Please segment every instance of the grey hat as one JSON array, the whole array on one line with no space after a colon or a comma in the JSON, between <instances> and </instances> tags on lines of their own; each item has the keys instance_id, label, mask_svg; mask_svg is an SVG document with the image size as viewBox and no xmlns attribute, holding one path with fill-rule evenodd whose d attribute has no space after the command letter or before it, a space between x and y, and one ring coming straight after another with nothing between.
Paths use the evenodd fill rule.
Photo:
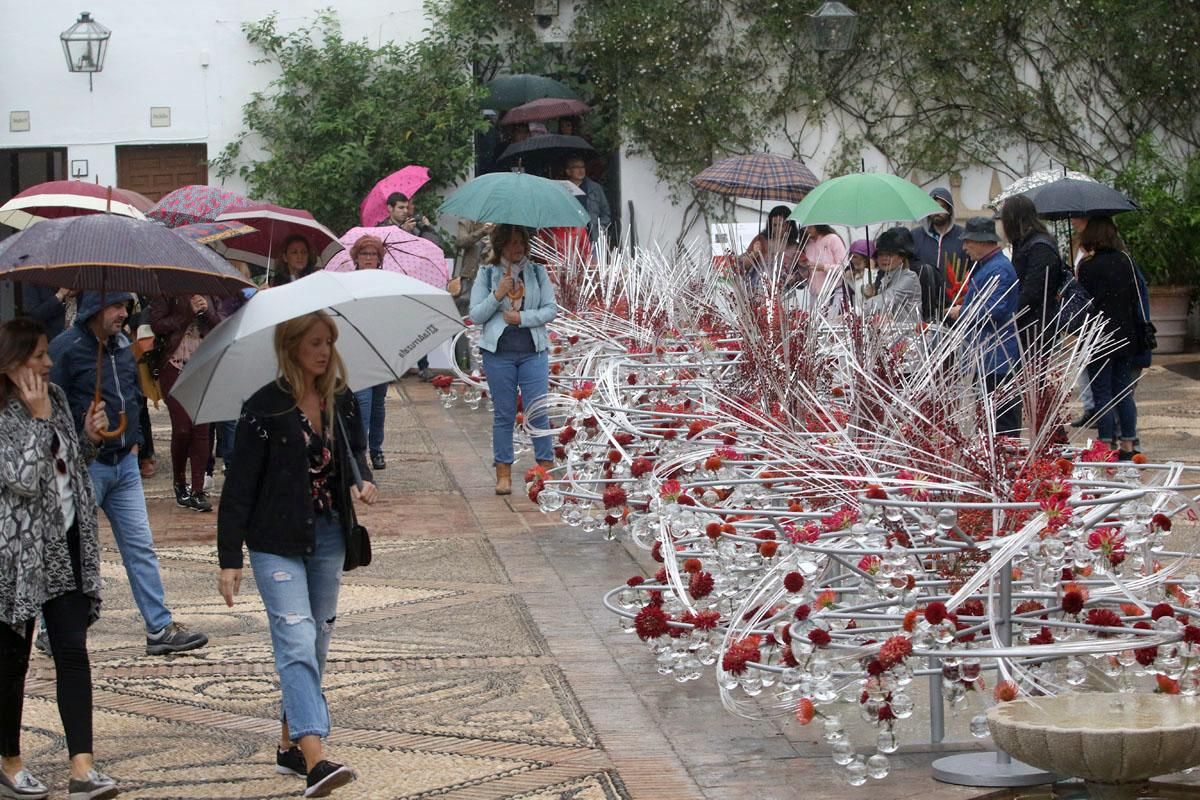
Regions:
<instances>
[{"instance_id":1,"label":"grey hat","mask_svg":"<svg viewBox=\"0 0 1200 800\"><path fill-rule=\"evenodd\" d=\"M966 241L999 243L1000 239L996 232L995 219L983 216L977 216L969 219L966 224L961 238Z\"/></svg>"}]
</instances>

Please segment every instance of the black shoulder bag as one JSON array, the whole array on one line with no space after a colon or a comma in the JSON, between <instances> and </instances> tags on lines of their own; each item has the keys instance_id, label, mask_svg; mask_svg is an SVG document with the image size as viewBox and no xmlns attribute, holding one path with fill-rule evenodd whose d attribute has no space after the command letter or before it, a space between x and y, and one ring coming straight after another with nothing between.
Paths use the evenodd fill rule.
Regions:
<instances>
[{"instance_id":1,"label":"black shoulder bag","mask_svg":"<svg viewBox=\"0 0 1200 800\"><path fill-rule=\"evenodd\" d=\"M1139 285L1137 281L1134 263L1128 253L1125 253L1130 269L1131 282L1134 289L1134 296L1137 308L1137 315L1135 319L1136 329L1136 339L1135 344L1138 353L1151 352L1157 349L1157 328L1149 319L1145 309Z\"/></svg>"},{"instance_id":2,"label":"black shoulder bag","mask_svg":"<svg viewBox=\"0 0 1200 800\"><path fill-rule=\"evenodd\" d=\"M368 530L358 522L351 502L346 510L351 516L351 521L348 537L345 543L345 553L343 571L350 571L361 566L368 566L373 558ZM342 416L337 411L335 402L334 413L353 477L356 485L361 492L363 484L361 472L350 448L350 442Z\"/></svg>"}]
</instances>

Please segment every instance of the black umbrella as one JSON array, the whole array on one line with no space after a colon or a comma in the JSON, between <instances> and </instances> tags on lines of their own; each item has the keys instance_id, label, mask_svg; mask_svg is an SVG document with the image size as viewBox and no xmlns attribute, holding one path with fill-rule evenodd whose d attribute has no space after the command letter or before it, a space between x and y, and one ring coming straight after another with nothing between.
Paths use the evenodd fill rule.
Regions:
<instances>
[{"instance_id":1,"label":"black umbrella","mask_svg":"<svg viewBox=\"0 0 1200 800\"><path fill-rule=\"evenodd\" d=\"M49 219L31 226L0 243L0 278L79 290L94 290L103 293L110 290L150 295L229 295L254 286L217 254L156 223L107 213ZM95 402L101 401L101 362L104 344L98 342ZM100 433L110 439L122 434L127 425L126 412L120 412L118 428Z\"/></svg>"},{"instance_id":2,"label":"black umbrella","mask_svg":"<svg viewBox=\"0 0 1200 800\"><path fill-rule=\"evenodd\" d=\"M502 110L508 110L533 100L544 98L560 98L578 100L578 95L570 88L558 81L542 76L525 74L499 76L487 84L488 95L481 101L481 107Z\"/></svg>"},{"instance_id":3,"label":"black umbrella","mask_svg":"<svg viewBox=\"0 0 1200 800\"><path fill-rule=\"evenodd\" d=\"M543 163L548 161L563 160L569 157L596 152L590 143L581 137L545 134L531 137L524 141L512 144L500 156L498 163L514 165L517 161Z\"/></svg>"},{"instance_id":4,"label":"black umbrella","mask_svg":"<svg viewBox=\"0 0 1200 800\"><path fill-rule=\"evenodd\" d=\"M1138 206L1119 191L1098 182L1067 178L1063 178L1027 191L1025 195L1033 202L1039 216L1053 220L1075 217L1107 216L1124 212L1138 210Z\"/></svg>"}]
</instances>

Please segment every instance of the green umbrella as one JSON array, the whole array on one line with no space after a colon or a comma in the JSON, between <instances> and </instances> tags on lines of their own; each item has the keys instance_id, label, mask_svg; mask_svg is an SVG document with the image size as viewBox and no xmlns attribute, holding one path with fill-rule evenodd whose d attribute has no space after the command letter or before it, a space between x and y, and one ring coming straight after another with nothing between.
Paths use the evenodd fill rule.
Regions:
<instances>
[{"instance_id":1,"label":"green umbrella","mask_svg":"<svg viewBox=\"0 0 1200 800\"><path fill-rule=\"evenodd\" d=\"M556 227L587 227L590 218L583 206L559 182L523 173L499 172L477 177L463 186L439 208L439 213L453 214L474 221L518 225L533 228Z\"/></svg>"},{"instance_id":2,"label":"green umbrella","mask_svg":"<svg viewBox=\"0 0 1200 800\"><path fill-rule=\"evenodd\" d=\"M489 93L481 102L482 108L489 108L503 111L517 107L533 100L545 98L562 98L576 100L580 99L574 91L557 80L541 76L528 74L502 75L485 84Z\"/></svg>"},{"instance_id":3,"label":"green umbrella","mask_svg":"<svg viewBox=\"0 0 1200 800\"><path fill-rule=\"evenodd\" d=\"M942 207L922 188L906 180L892 175L872 173L856 173L825 181L818 185L795 207L790 216L799 226L828 225L864 226L883 222L916 220L943 211Z\"/></svg>"}]
</instances>

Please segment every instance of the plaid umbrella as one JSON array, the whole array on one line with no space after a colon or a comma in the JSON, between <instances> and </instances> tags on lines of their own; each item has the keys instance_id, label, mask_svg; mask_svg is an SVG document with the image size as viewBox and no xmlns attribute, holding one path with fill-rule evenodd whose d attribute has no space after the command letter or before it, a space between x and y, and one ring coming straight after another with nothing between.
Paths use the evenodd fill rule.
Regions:
<instances>
[{"instance_id":1,"label":"plaid umbrella","mask_svg":"<svg viewBox=\"0 0 1200 800\"><path fill-rule=\"evenodd\" d=\"M541 98L523 104L507 112L500 120L500 125L506 125L554 119L559 117L585 114L590 111L590 107L581 101L567 98Z\"/></svg>"},{"instance_id":2,"label":"plaid umbrella","mask_svg":"<svg viewBox=\"0 0 1200 800\"><path fill-rule=\"evenodd\" d=\"M339 240L347 249L336 253L325 266L326 271L347 272L356 270L349 251L361 237L371 235L383 241L385 251L380 268L410 276L439 289L445 288L450 277L446 260L440 248L429 240L410 234L397 226L382 227L355 227L346 232Z\"/></svg>"},{"instance_id":3,"label":"plaid umbrella","mask_svg":"<svg viewBox=\"0 0 1200 800\"><path fill-rule=\"evenodd\" d=\"M188 185L170 192L145 213L149 218L164 223L167 227L174 228L197 223L212 222L222 213L232 207L245 204L249 202L245 197L217 187L202 185Z\"/></svg>"},{"instance_id":4,"label":"plaid umbrella","mask_svg":"<svg viewBox=\"0 0 1200 800\"><path fill-rule=\"evenodd\" d=\"M136 192L79 181L60 180L37 184L21 192L0 207L0 223L16 228L23 228L40 220L34 218L54 219L88 214L109 213L142 220L151 206L151 201Z\"/></svg>"},{"instance_id":5,"label":"plaid umbrella","mask_svg":"<svg viewBox=\"0 0 1200 800\"><path fill-rule=\"evenodd\" d=\"M697 188L728 196L762 200L770 199L795 202L802 200L807 193L818 185L819 181L812 171L800 161L769 153L762 153L729 157L717 162L691 179L690 184Z\"/></svg>"},{"instance_id":6,"label":"plaid umbrella","mask_svg":"<svg viewBox=\"0 0 1200 800\"><path fill-rule=\"evenodd\" d=\"M48 220L36 224L0 243L0 278L79 290L127 291L150 296L203 294L208 295L230 295L252 285L234 268L213 252L156 223L110 214L96 214Z\"/></svg>"}]
</instances>

